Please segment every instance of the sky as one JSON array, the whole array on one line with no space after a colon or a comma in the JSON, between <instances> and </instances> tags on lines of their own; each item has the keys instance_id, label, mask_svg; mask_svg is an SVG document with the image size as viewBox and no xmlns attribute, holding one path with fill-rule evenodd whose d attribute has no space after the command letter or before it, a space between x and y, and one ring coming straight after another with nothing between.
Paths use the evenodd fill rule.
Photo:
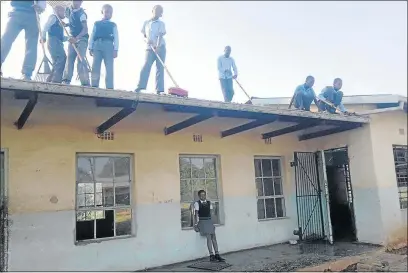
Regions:
<instances>
[{"instance_id":1,"label":"sky","mask_svg":"<svg viewBox=\"0 0 408 273\"><path fill-rule=\"evenodd\" d=\"M112 20L118 25L120 44L118 57L115 61L115 89L132 91L136 88L140 71L144 61L145 47L142 35L140 31L144 21L150 18L152 7L159 3L165 8L162 20L166 23L167 66L180 87L189 91L189 97L212 100L223 100L217 72L217 58L223 54L224 47L229 44L232 48L232 55L238 68L238 79L250 96L261 97L291 97L297 85L304 83L306 76L313 75L316 79L314 88L317 94L324 87L332 84L334 78L339 77L343 79L343 92L347 95L392 94L407 95L407 1L357 1L343 2L329 1L323 2L305 1L301 2L287 1L136 1L84 1L83 5L88 15L88 27L92 30L93 23L101 18L100 10L103 4L111 4L114 9ZM24 55L24 36L23 31L18 37L1 69L5 77L19 77ZM9 1L1 1L1 29L2 35L8 19L7 14L10 9ZM155 92L155 67L153 64L147 92ZM234 102L243 102L248 99L236 84ZM52 11L50 6L40 17L43 25ZM165 79L166 89L174 85L166 74ZM37 68L43 56L39 45ZM99 86L104 88L104 78ZM88 60L92 63L92 57L88 56Z\"/></svg>"}]
</instances>

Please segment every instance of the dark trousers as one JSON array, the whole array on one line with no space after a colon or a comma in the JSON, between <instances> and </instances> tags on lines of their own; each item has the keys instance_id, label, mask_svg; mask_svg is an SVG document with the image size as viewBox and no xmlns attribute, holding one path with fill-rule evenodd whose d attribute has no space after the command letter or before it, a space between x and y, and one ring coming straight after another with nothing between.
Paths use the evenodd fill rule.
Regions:
<instances>
[{"instance_id":1,"label":"dark trousers","mask_svg":"<svg viewBox=\"0 0 408 273\"><path fill-rule=\"evenodd\" d=\"M31 77L36 65L37 59L37 49L39 34L39 30L37 24L36 13L32 12L13 11L9 13L9 21L8 21L3 35L1 39L1 64L3 64L8 55L15 40L21 31L24 30L25 32L25 53L24 60L21 73L28 77Z\"/></svg>"},{"instance_id":2,"label":"dark trousers","mask_svg":"<svg viewBox=\"0 0 408 273\"><path fill-rule=\"evenodd\" d=\"M294 104L295 108L303 110L310 111L310 107L312 102L314 99L314 95L309 93L301 92L297 92L299 93L295 94L295 102Z\"/></svg>"},{"instance_id":3,"label":"dark trousers","mask_svg":"<svg viewBox=\"0 0 408 273\"><path fill-rule=\"evenodd\" d=\"M105 79L105 89L114 89L114 60L113 53L114 51L113 42L109 40L98 40L94 42L93 55L93 60L91 76L91 83L92 87L99 87L101 66L102 60L104 61L106 74Z\"/></svg>"},{"instance_id":4,"label":"dark trousers","mask_svg":"<svg viewBox=\"0 0 408 273\"><path fill-rule=\"evenodd\" d=\"M224 98L224 102L231 102L233 98L234 94L233 83L233 79L231 78L227 79L220 79L220 82L222 91Z\"/></svg>"},{"instance_id":5,"label":"dark trousers","mask_svg":"<svg viewBox=\"0 0 408 273\"><path fill-rule=\"evenodd\" d=\"M164 67L158 59L156 55L150 48L149 50L146 50L145 58L145 62L142 69L140 73L139 81L137 89L141 90L145 90L147 86L152 65L156 61L156 91L159 93L164 92ZM165 62L166 56L166 50L165 46L162 46L156 50L157 53L163 62Z\"/></svg>"},{"instance_id":6,"label":"dark trousers","mask_svg":"<svg viewBox=\"0 0 408 273\"><path fill-rule=\"evenodd\" d=\"M331 102L336 108L342 102L343 94L344 93L340 91L336 91L332 88L326 88L326 89L323 94L323 97L329 102ZM336 111L336 109L324 103L325 102L320 101L319 104L319 109L322 111L327 111L331 113L335 113Z\"/></svg>"},{"instance_id":7,"label":"dark trousers","mask_svg":"<svg viewBox=\"0 0 408 273\"><path fill-rule=\"evenodd\" d=\"M64 48L63 42L59 39L53 36L49 36L48 39L47 45L50 53L53 65L51 73L47 79L48 82L57 83L61 83L66 62L66 54Z\"/></svg>"}]
</instances>

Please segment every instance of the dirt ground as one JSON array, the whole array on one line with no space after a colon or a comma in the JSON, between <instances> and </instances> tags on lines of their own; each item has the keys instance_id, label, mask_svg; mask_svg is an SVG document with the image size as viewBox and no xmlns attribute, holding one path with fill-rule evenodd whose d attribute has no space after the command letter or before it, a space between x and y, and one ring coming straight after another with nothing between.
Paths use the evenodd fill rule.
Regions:
<instances>
[{"instance_id":1,"label":"dirt ground","mask_svg":"<svg viewBox=\"0 0 408 273\"><path fill-rule=\"evenodd\" d=\"M299 244L295 245L283 244L276 245L230 253L223 255L227 262L233 266L226 268L221 271L271 271L278 272L295 271L302 268L315 266L347 257L361 255L376 252L380 249L379 247L365 244L345 243L339 242L334 245L330 245L322 243L318 244ZM159 271L163 272L174 271L202 271L187 267L199 260L182 263L144 270L147 271ZM385 253L390 255L398 255L393 254Z\"/></svg>"}]
</instances>

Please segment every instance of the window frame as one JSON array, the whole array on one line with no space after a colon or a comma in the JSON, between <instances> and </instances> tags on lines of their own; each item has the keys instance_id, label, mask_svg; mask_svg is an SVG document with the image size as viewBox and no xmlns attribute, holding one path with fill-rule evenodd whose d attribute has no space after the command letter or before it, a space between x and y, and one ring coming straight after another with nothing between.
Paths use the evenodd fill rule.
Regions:
<instances>
[{"instance_id":1,"label":"window frame","mask_svg":"<svg viewBox=\"0 0 408 273\"><path fill-rule=\"evenodd\" d=\"M259 219L257 210L257 218L258 222L268 221L275 220L286 219L288 218L287 213L286 201L284 185L285 176L284 171L284 156L254 156L253 160L254 172L254 180L256 195L256 203L258 200L275 199L275 213L276 217L267 217L266 212L266 207L264 202L264 214L265 218ZM256 184L256 179L260 179L259 178L263 179L264 178L271 178L272 180L275 178L281 178L282 195L262 196L258 196L258 192ZM265 176L258 177L256 176L255 161L257 160L279 160L280 176L263 177ZM283 199L283 214L285 215L279 217L277 216L276 199L281 199L279 198ZM264 183L262 182L263 192L265 193ZM263 175L263 171L261 168L262 175Z\"/></svg>"},{"instance_id":2,"label":"window frame","mask_svg":"<svg viewBox=\"0 0 408 273\"><path fill-rule=\"evenodd\" d=\"M110 153L75 153L75 197L74 208L75 212L74 221L74 245L85 245L89 243L93 243L97 242L113 240L130 238L131 237L135 237L135 231L133 202L134 172L135 167L133 154L127 153L116 153L114 152ZM113 188L114 192L113 197L113 206L105 207L90 207L78 208L78 172L78 158L83 157L93 158L97 157L120 158L129 158L129 179L130 177L129 185L129 205L115 206L116 195L115 192L115 185L113 181ZM77 240L76 233L77 213L81 211L103 211L105 217L105 210L114 210L113 217L114 229L113 227L114 236L110 237L99 238L95 238L96 232L96 219L94 219L94 239ZM120 210L122 209L130 209L131 223L131 233L124 235L116 235L116 210ZM93 181L92 183L88 182L83 182L85 183L94 184L94 195L95 191L97 182ZM108 182L99 182L102 183L110 183ZM113 173L114 171L114 163L113 165Z\"/></svg>"},{"instance_id":3,"label":"window frame","mask_svg":"<svg viewBox=\"0 0 408 273\"><path fill-rule=\"evenodd\" d=\"M219 218L219 223L213 225L220 226L224 225L223 202L221 177L220 172L221 174L220 156L215 154L178 154L178 161L179 187L181 187L181 182L183 179L181 178L180 159L184 157L185 158L204 158L202 159L208 158L215 159L215 177L217 189L218 200L210 199L214 209L214 202L218 202L219 206L218 208ZM191 230L195 227L182 227L181 217L180 220L180 224L181 230ZM181 204L182 205L188 202L181 200L181 195L179 192L180 198L180 212L182 208ZM197 197L193 197L193 199ZM194 201L196 200L192 200L192 202ZM194 215L191 216L194 217Z\"/></svg>"},{"instance_id":4,"label":"window frame","mask_svg":"<svg viewBox=\"0 0 408 273\"><path fill-rule=\"evenodd\" d=\"M397 170L396 151L401 150L405 150L406 155L408 152L408 145L398 145L394 144L392 145L394 168L394 170L396 178L396 184L398 192L398 197L399 205L401 210L406 210L408 209L408 205L404 209L402 206L402 200L405 199L408 201L408 197L402 197L402 193L405 193L407 196L408 194L408 185L404 187L407 189L405 191L401 191L402 186L399 186L398 175ZM408 157L405 159L408 160Z\"/></svg>"}]
</instances>

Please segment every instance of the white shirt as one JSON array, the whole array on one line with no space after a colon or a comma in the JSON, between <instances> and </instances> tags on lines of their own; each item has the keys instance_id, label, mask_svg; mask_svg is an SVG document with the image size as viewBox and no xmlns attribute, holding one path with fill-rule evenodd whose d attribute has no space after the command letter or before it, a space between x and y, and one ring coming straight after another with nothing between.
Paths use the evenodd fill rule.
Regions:
<instances>
[{"instance_id":1,"label":"white shirt","mask_svg":"<svg viewBox=\"0 0 408 273\"><path fill-rule=\"evenodd\" d=\"M141 32L147 39L152 41L153 45L157 45L157 41L159 36L164 36L166 33L165 25L164 22L159 19L157 20L153 20L151 19L144 22ZM163 46L165 46L165 41L163 37L161 37L160 40L158 47ZM147 48L150 49L150 45L147 45Z\"/></svg>"},{"instance_id":2,"label":"white shirt","mask_svg":"<svg viewBox=\"0 0 408 273\"><path fill-rule=\"evenodd\" d=\"M196 201L194 204L194 207L195 211L199 211L199 204L198 202L204 203L208 201L207 200L201 201L203 200L198 200L200 201ZM212 204L213 203L210 203L210 207L211 211L213 209Z\"/></svg>"},{"instance_id":3,"label":"white shirt","mask_svg":"<svg viewBox=\"0 0 408 273\"><path fill-rule=\"evenodd\" d=\"M232 57L228 57L228 58L223 55L218 58L218 65L219 79L230 79L234 76L232 75L238 76L238 73L236 65L234 60ZM232 73L231 68L233 69L234 74Z\"/></svg>"}]
</instances>

